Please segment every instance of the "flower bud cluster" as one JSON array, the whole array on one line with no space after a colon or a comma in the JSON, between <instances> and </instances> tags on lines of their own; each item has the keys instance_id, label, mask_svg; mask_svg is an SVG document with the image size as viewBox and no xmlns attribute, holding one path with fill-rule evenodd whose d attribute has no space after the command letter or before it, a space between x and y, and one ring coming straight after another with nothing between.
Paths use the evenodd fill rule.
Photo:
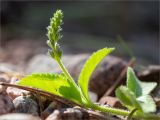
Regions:
<instances>
[{"instance_id":1,"label":"flower bud cluster","mask_svg":"<svg viewBox=\"0 0 160 120\"><path fill-rule=\"evenodd\" d=\"M48 31L47 36L49 40L47 40L47 42L48 46L53 50L48 50L49 55L53 58L56 59L61 58L62 52L60 49L60 47L57 42L58 42L58 39L59 41L62 37L61 33L60 33L62 30L61 26L63 23L62 18L63 20L63 14L61 10L57 10L54 14L52 18L50 20L50 24L47 28Z\"/></svg>"}]
</instances>

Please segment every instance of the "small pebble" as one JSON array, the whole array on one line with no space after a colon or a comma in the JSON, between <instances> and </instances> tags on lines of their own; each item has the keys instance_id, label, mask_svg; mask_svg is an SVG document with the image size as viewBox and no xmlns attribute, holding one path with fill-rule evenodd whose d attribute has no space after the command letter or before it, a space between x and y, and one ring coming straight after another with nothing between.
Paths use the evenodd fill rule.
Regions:
<instances>
[{"instance_id":1,"label":"small pebble","mask_svg":"<svg viewBox=\"0 0 160 120\"><path fill-rule=\"evenodd\" d=\"M14 99L19 96L24 95L28 95L31 93L28 91L24 90L12 87L8 87L6 90L6 91L11 98ZM12 78L10 83L12 84L16 84L18 80L16 77L14 77Z\"/></svg>"},{"instance_id":2,"label":"small pebble","mask_svg":"<svg viewBox=\"0 0 160 120\"><path fill-rule=\"evenodd\" d=\"M107 104L108 105L111 107L123 108L123 107L118 99L114 97L108 96L104 97L102 97L99 101L100 104L105 105Z\"/></svg>"},{"instance_id":3,"label":"small pebble","mask_svg":"<svg viewBox=\"0 0 160 120\"><path fill-rule=\"evenodd\" d=\"M15 107L15 112L20 113L29 113L33 115L38 115L38 105L35 101L28 97L24 96L20 96L16 98L13 100L13 103Z\"/></svg>"},{"instance_id":4,"label":"small pebble","mask_svg":"<svg viewBox=\"0 0 160 120\"><path fill-rule=\"evenodd\" d=\"M4 92L0 93L0 115L13 112L14 110L14 106L11 98Z\"/></svg>"},{"instance_id":5,"label":"small pebble","mask_svg":"<svg viewBox=\"0 0 160 120\"><path fill-rule=\"evenodd\" d=\"M12 113L8 114L2 115L0 117L0 120L41 120L39 117L28 114L18 113Z\"/></svg>"},{"instance_id":6,"label":"small pebble","mask_svg":"<svg viewBox=\"0 0 160 120\"><path fill-rule=\"evenodd\" d=\"M62 120L60 116L60 111L59 110L55 110L53 113L48 116L45 120Z\"/></svg>"},{"instance_id":7,"label":"small pebble","mask_svg":"<svg viewBox=\"0 0 160 120\"><path fill-rule=\"evenodd\" d=\"M65 108L60 110L56 110L45 119L48 120L89 120L89 116L88 112L82 109L74 108L69 108L65 109Z\"/></svg>"},{"instance_id":8,"label":"small pebble","mask_svg":"<svg viewBox=\"0 0 160 120\"><path fill-rule=\"evenodd\" d=\"M47 117L56 109L66 108L67 106L66 105L59 102L54 101L52 102L51 102L49 106L41 113L41 117L44 119Z\"/></svg>"}]
</instances>

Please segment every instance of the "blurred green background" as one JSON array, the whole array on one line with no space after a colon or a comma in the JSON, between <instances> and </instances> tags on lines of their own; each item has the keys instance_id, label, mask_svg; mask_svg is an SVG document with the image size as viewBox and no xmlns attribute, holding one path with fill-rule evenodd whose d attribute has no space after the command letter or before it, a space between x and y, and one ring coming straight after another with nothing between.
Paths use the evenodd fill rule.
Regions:
<instances>
[{"instance_id":1,"label":"blurred green background","mask_svg":"<svg viewBox=\"0 0 160 120\"><path fill-rule=\"evenodd\" d=\"M30 39L37 42L42 41L42 44L44 45L47 39L46 35L45 35L47 31L46 28L49 24L49 21L56 9L62 9L64 13L64 19L63 32L64 36L61 42L62 49L64 49L64 53L77 53L88 52L104 47L116 47L115 55L128 59L131 57L130 52L140 61L144 63L155 64L159 64L159 47L160 43L159 36L159 0L143 1L97 1L47 1L15 1L11 0L9 1L5 1L1 0L1 6L0 10L1 16L1 48L5 48L8 42L16 39L21 41L26 39ZM119 41L117 36L121 36L130 49L128 52L122 44L123 42ZM40 46L34 46L37 47L42 47ZM46 46L41 46L44 47L48 48Z\"/></svg>"}]
</instances>

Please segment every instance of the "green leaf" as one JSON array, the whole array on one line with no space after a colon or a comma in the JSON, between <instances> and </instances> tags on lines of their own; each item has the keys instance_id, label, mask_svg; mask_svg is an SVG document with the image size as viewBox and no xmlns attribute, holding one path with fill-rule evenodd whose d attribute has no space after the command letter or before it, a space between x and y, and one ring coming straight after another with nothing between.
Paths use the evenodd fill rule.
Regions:
<instances>
[{"instance_id":1,"label":"green leaf","mask_svg":"<svg viewBox=\"0 0 160 120\"><path fill-rule=\"evenodd\" d=\"M157 83L153 82L142 82L139 80L138 79L135 74L132 68L129 67L127 71L127 85L128 89L130 89L133 93L134 91L134 93L136 96L137 97L144 95L147 95L148 94L156 87Z\"/></svg>"},{"instance_id":2,"label":"green leaf","mask_svg":"<svg viewBox=\"0 0 160 120\"><path fill-rule=\"evenodd\" d=\"M102 59L112 51L115 49L113 48L104 48L100 50L99 50L92 55L87 61L84 66L80 74L78 82L85 98L89 101L90 101L90 99L88 93L88 86L90 77L92 73L98 64L99 63L100 63Z\"/></svg>"},{"instance_id":3,"label":"green leaf","mask_svg":"<svg viewBox=\"0 0 160 120\"><path fill-rule=\"evenodd\" d=\"M148 94L153 90L156 85L157 84L153 82L149 83L139 81L137 77L136 77L134 72L132 68L128 68L127 75L127 87L122 86L117 89L116 91L116 95L125 106L131 110L131 109L136 108L140 110L142 110L138 112L145 113L155 112L156 110L156 106L151 96L149 95Z\"/></svg>"},{"instance_id":4,"label":"green leaf","mask_svg":"<svg viewBox=\"0 0 160 120\"><path fill-rule=\"evenodd\" d=\"M54 74L34 74L30 75L20 80L18 83L20 85L28 86L40 89L57 95L62 96L75 102L80 103L81 103L81 97L79 92L74 86L70 84L65 76L61 74L62 75Z\"/></svg>"},{"instance_id":5,"label":"green leaf","mask_svg":"<svg viewBox=\"0 0 160 120\"><path fill-rule=\"evenodd\" d=\"M124 86L120 86L120 87L116 89L116 95L119 99L121 103L129 109L132 110L136 108L140 111L138 111L136 112L141 114L143 113L147 113L156 112L156 107L155 103L150 95L147 95L141 96L137 98L136 98L135 94L126 87Z\"/></svg>"},{"instance_id":6,"label":"green leaf","mask_svg":"<svg viewBox=\"0 0 160 120\"><path fill-rule=\"evenodd\" d=\"M132 109L137 108L138 110L142 110L141 107L136 99L136 97L133 92L128 89L128 88L124 86L120 86L120 87L116 89L116 97L118 97L121 103L129 109L132 110Z\"/></svg>"},{"instance_id":7,"label":"green leaf","mask_svg":"<svg viewBox=\"0 0 160 120\"><path fill-rule=\"evenodd\" d=\"M137 100L139 103L144 113L156 112L156 106L154 101L150 95L143 95L145 96L138 97Z\"/></svg>"}]
</instances>

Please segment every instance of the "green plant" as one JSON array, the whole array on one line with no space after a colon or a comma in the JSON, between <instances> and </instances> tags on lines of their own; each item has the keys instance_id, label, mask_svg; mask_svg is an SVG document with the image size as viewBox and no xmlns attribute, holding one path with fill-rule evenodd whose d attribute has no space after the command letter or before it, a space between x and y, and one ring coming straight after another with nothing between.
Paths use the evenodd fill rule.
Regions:
<instances>
[{"instance_id":1,"label":"green plant","mask_svg":"<svg viewBox=\"0 0 160 120\"><path fill-rule=\"evenodd\" d=\"M19 85L29 86L43 90L63 97L75 102L80 105L86 108L90 108L104 112L105 112L118 115L129 116L131 112L127 111L113 108L109 107L100 106L92 102L88 94L88 85L90 77L92 73L100 61L107 55L115 49L113 48L104 48L100 50L99 50L92 55L90 57L85 64L79 76L78 83L77 85L63 64L61 60L62 52L59 47L58 42L62 37L61 33L60 33L62 29L61 29L63 14L61 10L57 10L50 22L50 26L47 27L48 31L47 35L49 40L47 42L48 46L52 49L48 51L48 52L51 57L56 60L62 70L62 74L33 74L26 77L20 80ZM149 119L159 118L158 116L151 114L147 114L147 118L143 113L142 107L143 109L145 105L139 103L138 101L139 97L140 97L145 94L146 95L155 87L155 83L154 82L151 90L147 91L143 91L139 90L135 92L131 90L135 88L141 89L140 85L145 86L150 84L144 84L140 82L137 82L131 71L131 68L129 68L128 73L128 88L124 87L121 87L116 91L117 95L125 106L126 106L131 110L133 109L131 108L136 108L141 111L139 113L139 111L132 115L134 118L138 118ZM145 112L154 112L155 110L154 102L151 106L154 106L151 111L143 111ZM148 101L153 102L152 100L151 99ZM131 102L135 103L133 104L129 103ZM130 97L132 98L133 96L133 101ZM147 98L151 98L152 97L147 97ZM126 95L122 94L125 93ZM143 93L138 93L141 92ZM145 98L144 101L146 100Z\"/></svg>"},{"instance_id":2,"label":"green plant","mask_svg":"<svg viewBox=\"0 0 160 120\"><path fill-rule=\"evenodd\" d=\"M149 95L151 91L155 88L157 84L154 82L142 82L136 77L134 72L132 68L129 67L127 71L127 86L120 86L120 87L116 89L116 95L120 100L122 104L128 108L128 109L132 111L132 110L136 109L135 115L136 114L140 116L146 117L146 118L151 115L149 114L152 113L156 112L156 106L151 96Z\"/></svg>"}]
</instances>

